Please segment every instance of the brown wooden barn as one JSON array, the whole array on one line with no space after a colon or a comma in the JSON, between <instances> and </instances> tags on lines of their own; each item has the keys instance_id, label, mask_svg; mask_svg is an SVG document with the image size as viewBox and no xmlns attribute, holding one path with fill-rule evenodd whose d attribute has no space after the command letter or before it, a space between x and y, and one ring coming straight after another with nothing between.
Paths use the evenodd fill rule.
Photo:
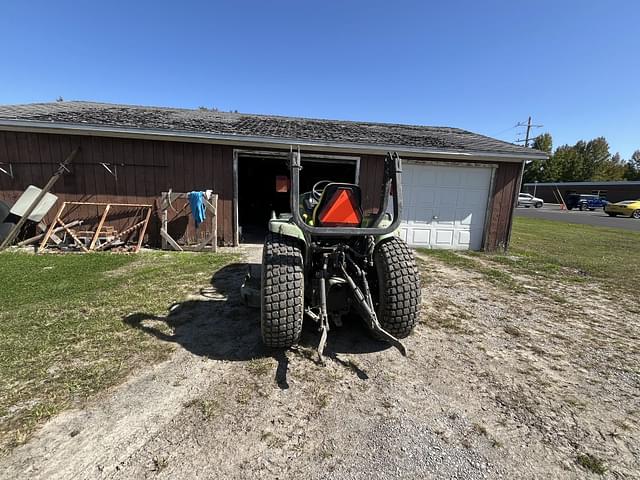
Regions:
<instances>
[{"instance_id":1,"label":"brown wooden barn","mask_svg":"<svg viewBox=\"0 0 640 480\"><path fill-rule=\"evenodd\" d=\"M288 193L276 191L277 177L287 175L286 156L291 147L302 149L303 169L301 181L307 189L316 181L324 178L361 184L365 209L375 209L382 176L383 157L387 151L396 150L403 159L404 208L400 234L412 245L430 248L480 249L492 250L507 247L523 162L547 156L543 153L459 129L449 128L310 119L210 111L79 102L54 103L0 106L0 199L12 204L28 185L43 186L62 160L78 145L82 150L52 192L65 200L158 204L161 191L185 192L210 189L219 195L218 242L227 246L259 238L272 212L288 211ZM171 221L174 234L184 240L197 235L185 209ZM156 214L147 235L151 245L159 244L159 222ZM70 214L87 219L99 216L89 207L77 208Z\"/></svg>"}]
</instances>

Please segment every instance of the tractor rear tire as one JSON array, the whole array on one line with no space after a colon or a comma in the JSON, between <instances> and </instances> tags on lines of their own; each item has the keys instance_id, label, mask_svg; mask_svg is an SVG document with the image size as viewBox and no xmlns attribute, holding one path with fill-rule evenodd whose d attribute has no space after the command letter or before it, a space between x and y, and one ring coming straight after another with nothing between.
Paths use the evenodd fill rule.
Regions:
<instances>
[{"instance_id":1,"label":"tractor rear tire","mask_svg":"<svg viewBox=\"0 0 640 480\"><path fill-rule=\"evenodd\" d=\"M297 241L291 237L270 233L265 240L263 252L261 292L261 331L263 342L267 347L278 348L287 348L297 343L300 337L302 329L304 308L304 286L303 257Z\"/></svg>"},{"instance_id":2,"label":"tractor rear tire","mask_svg":"<svg viewBox=\"0 0 640 480\"><path fill-rule=\"evenodd\" d=\"M377 245L374 254L374 261L378 279L378 303L377 314L382 328L397 338L403 338L409 335L417 322L419 317L421 292L419 272L413 251L408 246L403 240L394 236L384 240Z\"/></svg>"}]
</instances>

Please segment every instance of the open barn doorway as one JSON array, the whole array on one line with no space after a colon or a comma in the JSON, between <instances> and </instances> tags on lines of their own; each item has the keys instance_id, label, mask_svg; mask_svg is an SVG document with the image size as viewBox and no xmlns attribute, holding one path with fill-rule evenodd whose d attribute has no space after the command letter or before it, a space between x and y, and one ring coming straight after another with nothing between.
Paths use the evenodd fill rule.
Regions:
<instances>
[{"instance_id":1,"label":"open barn doorway","mask_svg":"<svg viewBox=\"0 0 640 480\"><path fill-rule=\"evenodd\" d=\"M268 223L273 211L277 215L290 212L289 185L289 171L286 155L262 154L248 152L237 155L236 182L236 196L238 237L241 243L262 243L267 232ZM306 156L302 155L302 170L300 174L301 192L309 191L315 183L321 180L331 180L337 182L358 183L358 157Z\"/></svg>"}]
</instances>

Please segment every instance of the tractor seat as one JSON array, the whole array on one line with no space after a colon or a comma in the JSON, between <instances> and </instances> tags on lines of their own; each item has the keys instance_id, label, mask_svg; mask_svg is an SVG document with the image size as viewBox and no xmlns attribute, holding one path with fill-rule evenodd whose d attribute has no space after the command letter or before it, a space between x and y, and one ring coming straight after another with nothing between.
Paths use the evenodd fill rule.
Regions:
<instances>
[{"instance_id":1,"label":"tractor seat","mask_svg":"<svg viewBox=\"0 0 640 480\"><path fill-rule=\"evenodd\" d=\"M362 222L363 216L361 205L361 190L358 185L345 183L330 183L326 185L318 202L314 209L313 214L314 225L321 227L360 227Z\"/></svg>"}]
</instances>

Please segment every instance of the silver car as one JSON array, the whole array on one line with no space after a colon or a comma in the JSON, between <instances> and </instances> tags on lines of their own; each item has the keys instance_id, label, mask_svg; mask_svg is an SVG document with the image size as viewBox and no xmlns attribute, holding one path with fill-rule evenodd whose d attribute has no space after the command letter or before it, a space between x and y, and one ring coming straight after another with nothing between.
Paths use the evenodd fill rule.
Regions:
<instances>
[{"instance_id":1,"label":"silver car","mask_svg":"<svg viewBox=\"0 0 640 480\"><path fill-rule=\"evenodd\" d=\"M533 206L536 208L540 208L544 205L544 201L541 199L533 196L527 193L519 193L518 199L517 206L523 206L527 208Z\"/></svg>"}]
</instances>

